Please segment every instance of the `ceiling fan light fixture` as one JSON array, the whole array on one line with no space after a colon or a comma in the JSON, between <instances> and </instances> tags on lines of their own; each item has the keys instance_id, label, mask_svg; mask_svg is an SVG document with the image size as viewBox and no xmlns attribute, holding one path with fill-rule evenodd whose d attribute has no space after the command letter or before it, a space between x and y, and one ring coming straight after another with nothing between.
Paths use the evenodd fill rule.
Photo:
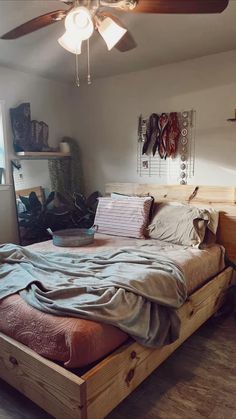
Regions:
<instances>
[{"instance_id":1,"label":"ceiling fan light fixture","mask_svg":"<svg viewBox=\"0 0 236 419\"><path fill-rule=\"evenodd\" d=\"M89 39L93 33L94 29L94 26L92 17L88 9L82 6L80 7L76 7L69 12L66 17L65 22L65 27L67 32L69 32L75 36L80 36L78 37L82 40L81 41Z\"/></svg>"},{"instance_id":2,"label":"ceiling fan light fixture","mask_svg":"<svg viewBox=\"0 0 236 419\"><path fill-rule=\"evenodd\" d=\"M113 20L109 17L107 17L103 20L98 22L97 27L100 34L103 38L106 44L109 51L118 43L128 30L124 28L119 25Z\"/></svg>"},{"instance_id":3,"label":"ceiling fan light fixture","mask_svg":"<svg viewBox=\"0 0 236 419\"><path fill-rule=\"evenodd\" d=\"M74 54L81 54L81 48L82 42L78 36L76 37L75 35L68 31L66 31L63 36L58 39L58 43L65 49L70 52Z\"/></svg>"}]
</instances>

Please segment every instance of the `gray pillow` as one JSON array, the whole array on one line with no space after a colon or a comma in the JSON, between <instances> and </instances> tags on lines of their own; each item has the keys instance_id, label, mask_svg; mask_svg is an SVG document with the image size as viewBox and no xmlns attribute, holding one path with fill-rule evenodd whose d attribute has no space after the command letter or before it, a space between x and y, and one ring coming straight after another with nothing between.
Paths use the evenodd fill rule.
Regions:
<instances>
[{"instance_id":1,"label":"gray pillow","mask_svg":"<svg viewBox=\"0 0 236 419\"><path fill-rule=\"evenodd\" d=\"M204 240L207 226L210 220L210 215L207 210L198 208L183 204L163 203L158 206L157 211L152 220L148 228L150 238L162 240L186 246L194 246L198 247Z\"/></svg>"}]
</instances>

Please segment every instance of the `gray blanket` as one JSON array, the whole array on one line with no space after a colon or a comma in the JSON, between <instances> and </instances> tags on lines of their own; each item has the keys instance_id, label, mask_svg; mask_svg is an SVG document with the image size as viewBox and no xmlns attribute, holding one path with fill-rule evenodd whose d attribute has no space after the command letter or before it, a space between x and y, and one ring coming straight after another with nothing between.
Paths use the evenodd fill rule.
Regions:
<instances>
[{"instance_id":1,"label":"gray blanket","mask_svg":"<svg viewBox=\"0 0 236 419\"><path fill-rule=\"evenodd\" d=\"M181 269L170 259L159 254L154 247L121 248L119 249L91 254L47 253L40 252L36 253L19 246L10 244L0 247L0 300L12 294L19 292L26 302L41 311L61 316L70 316L104 322L117 326L129 334L141 344L152 347L170 343L178 338L179 328L179 320L175 310L183 304L187 296L185 281Z\"/></svg>"}]
</instances>

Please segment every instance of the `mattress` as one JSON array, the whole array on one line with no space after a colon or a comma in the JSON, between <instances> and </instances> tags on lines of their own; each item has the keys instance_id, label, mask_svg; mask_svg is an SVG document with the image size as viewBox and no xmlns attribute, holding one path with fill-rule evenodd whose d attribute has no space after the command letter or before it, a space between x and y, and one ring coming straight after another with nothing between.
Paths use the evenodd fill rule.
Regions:
<instances>
[{"instance_id":1,"label":"mattress","mask_svg":"<svg viewBox=\"0 0 236 419\"><path fill-rule=\"evenodd\" d=\"M105 356L119 346L128 339L128 335L117 328L107 324L81 319L69 317L59 317L41 312L28 305L19 295L13 295L0 302L0 330L7 335L24 344L46 358L63 363L66 368L79 368L90 364ZM125 238L96 234L94 243L86 247L74 248L56 248L51 241L35 244L28 247L34 251L48 251L79 253L91 253L95 251L130 246L154 246L158 252L163 252L170 258L179 265L185 275L188 295L192 293L224 268L224 249L218 245L214 245L204 250L180 246L151 239L146 240Z\"/></svg>"}]
</instances>

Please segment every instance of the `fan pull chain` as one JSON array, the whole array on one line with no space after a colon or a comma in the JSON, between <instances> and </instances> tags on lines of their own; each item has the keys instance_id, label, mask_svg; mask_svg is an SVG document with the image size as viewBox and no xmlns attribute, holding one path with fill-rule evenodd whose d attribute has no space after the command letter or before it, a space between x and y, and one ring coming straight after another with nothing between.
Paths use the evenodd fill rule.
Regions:
<instances>
[{"instance_id":1,"label":"fan pull chain","mask_svg":"<svg viewBox=\"0 0 236 419\"><path fill-rule=\"evenodd\" d=\"M91 81L90 66L90 47L89 38L87 41L87 69L88 71L87 80L89 86L92 82Z\"/></svg>"},{"instance_id":2,"label":"fan pull chain","mask_svg":"<svg viewBox=\"0 0 236 419\"><path fill-rule=\"evenodd\" d=\"M79 66L78 59L79 61L79 56L76 52L75 58L76 68L76 78L75 83L76 81L76 86L79 87L80 85L79 70Z\"/></svg>"}]
</instances>

